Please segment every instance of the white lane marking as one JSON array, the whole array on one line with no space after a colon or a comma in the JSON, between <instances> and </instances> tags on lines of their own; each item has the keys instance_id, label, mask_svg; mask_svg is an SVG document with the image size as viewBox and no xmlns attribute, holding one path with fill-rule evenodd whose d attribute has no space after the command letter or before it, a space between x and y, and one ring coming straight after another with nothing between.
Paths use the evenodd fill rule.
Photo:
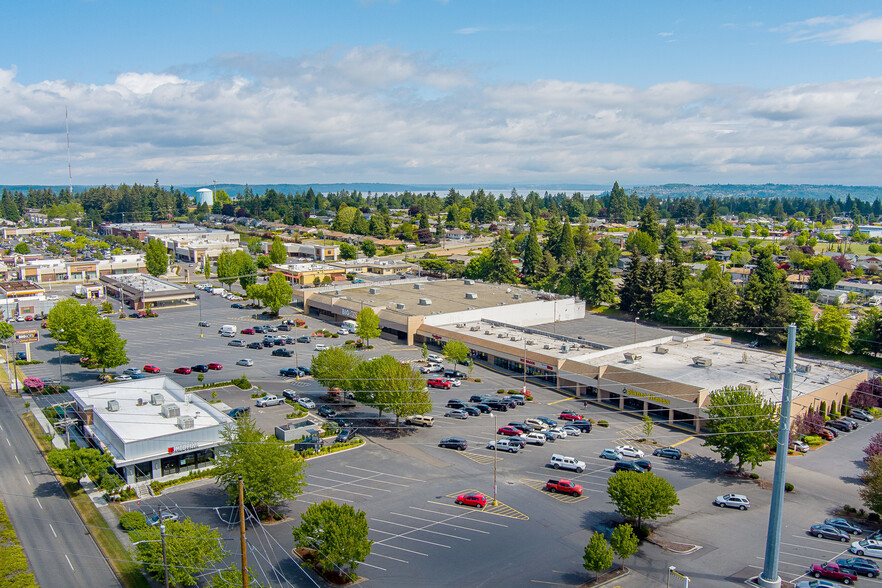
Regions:
<instances>
[{"instance_id":1,"label":"white lane marking","mask_svg":"<svg viewBox=\"0 0 882 588\"><path fill-rule=\"evenodd\" d=\"M367 562L361 562L360 566L361 565L362 565L379 570L384 571L386 571L386 569L381 567L366 563Z\"/></svg>"},{"instance_id":2,"label":"white lane marking","mask_svg":"<svg viewBox=\"0 0 882 588\"><path fill-rule=\"evenodd\" d=\"M374 495L354 491L345 489L338 486L324 486L310 482L310 486L318 488L322 490L329 490L343 492L353 494L360 496L371 498Z\"/></svg>"},{"instance_id":3,"label":"white lane marking","mask_svg":"<svg viewBox=\"0 0 882 588\"><path fill-rule=\"evenodd\" d=\"M26 474L24 477L29 487L31 484Z\"/></svg>"},{"instance_id":4,"label":"white lane marking","mask_svg":"<svg viewBox=\"0 0 882 588\"><path fill-rule=\"evenodd\" d=\"M300 496L314 495L322 497L329 498L326 494L318 492L305 492ZM334 496L332 500L339 501L345 502L354 503L354 501L346 498L338 497ZM303 500L303 502L312 504L315 502L306 501L308 500Z\"/></svg>"},{"instance_id":5,"label":"white lane marking","mask_svg":"<svg viewBox=\"0 0 882 588\"><path fill-rule=\"evenodd\" d=\"M490 525L495 526L503 527L507 528L509 525L489 521L477 518L470 518L466 520L468 520L471 522L479 522ZM422 511L429 512L435 514L440 514L446 516L450 513L441 512L423 508L410 506L409 508ZM478 511L468 511L471 512L480 512ZM459 509L460 507L456 507Z\"/></svg>"},{"instance_id":6,"label":"white lane marking","mask_svg":"<svg viewBox=\"0 0 882 588\"><path fill-rule=\"evenodd\" d=\"M7 444L11 447L11 444L8 437L6 439Z\"/></svg>"},{"instance_id":7,"label":"white lane marking","mask_svg":"<svg viewBox=\"0 0 882 588\"><path fill-rule=\"evenodd\" d=\"M780 545L783 545L800 548L813 550L814 551L821 551L828 552L832 550L830 548L824 549L817 547L812 547L808 545L802 544L787 543L782 541ZM847 545L849 544L845 542L840 542ZM838 550L840 553L845 550Z\"/></svg>"},{"instance_id":8,"label":"white lane marking","mask_svg":"<svg viewBox=\"0 0 882 588\"><path fill-rule=\"evenodd\" d=\"M401 547L396 546L379 542L375 542L373 546L381 546L403 551L414 554L428 557L428 554L423 553Z\"/></svg>"},{"instance_id":9,"label":"white lane marking","mask_svg":"<svg viewBox=\"0 0 882 588\"><path fill-rule=\"evenodd\" d=\"M490 534L490 532L484 530L474 529L470 527L444 522L441 522L438 524L442 525L483 534ZM424 518L395 512L390 512L389 514L402 517L418 520L426 522L431 522L431 519Z\"/></svg>"},{"instance_id":10,"label":"white lane marking","mask_svg":"<svg viewBox=\"0 0 882 588\"><path fill-rule=\"evenodd\" d=\"M17 463L17 464L21 465L21 463L18 458L16 454L14 457Z\"/></svg>"},{"instance_id":11,"label":"white lane marking","mask_svg":"<svg viewBox=\"0 0 882 588\"><path fill-rule=\"evenodd\" d=\"M42 511L43 509L43 508L38 498L35 497L35 500Z\"/></svg>"},{"instance_id":12,"label":"white lane marking","mask_svg":"<svg viewBox=\"0 0 882 588\"><path fill-rule=\"evenodd\" d=\"M401 563L405 563L405 564L409 563L408 561L393 557L372 552L370 555L375 557L379 557L392 560L397 561Z\"/></svg>"},{"instance_id":13,"label":"white lane marking","mask_svg":"<svg viewBox=\"0 0 882 588\"><path fill-rule=\"evenodd\" d=\"M451 546L420 539L408 536L411 533L424 530L423 529L413 528L407 532L398 534L380 530L374 528L369 531L391 536L378 542L375 543L380 543L394 539L399 538L410 541L414 541L431 545L450 549Z\"/></svg>"},{"instance_id":14,"label":"white lane marking","mask_svg":"<svg viewBox=\"0 0 882 588\"><path fill-rule=\"evenodd\" d=\"M346 465L345 467L358 470L365 471L370 473L382 475L404 479L409 480L415 482L422 482L422 480L398 475L385 473L349 465Z\"/></svg>"},{"instance_id":15,"label":"white lane marking","mask_svg":"<svg viewBox=\"0 0 882 588\"><path fill-rule=\"evenodd\" d=\"M372 481L379 482L385 484L393 485L403 487L409 487L409 484L403 484L379 479L373 476L366 477L360 476L353 474L331 470L327 470L328 473L330 473L347 476L355 478L358 478L362 481Z\"/></svg>"},{"instance_id":16,"label":"white lane marking","mask_svg":"<svg viewBox=\"0 0 882 588\"><path fill-rule=\"evenodd\" d=\"M53 536L57 538L57 535L55 531L54 530L53 526L50 523L49 525L51 532L52 530Z\"/></svg>"},{"instance_id":17,"label":"white lane marking","mask_svg":"<svg viewBox=\"0 0 882 588\"><path fill-rule=\"evenodd\" d=\"M310 478L312 478L338 483L335 487L342 486L349 486L372 490L374 491L391 492L393 490L382 488L376 488L364 485L360 482L370 481L371 480L361 479L349 481L343 481L316 475L310 475Z\"/></svg>"},{"instance_id":18,"label":"white lane marking","mask_svg":"<svg viewBox=\"0 0 882 588\"><path fill-rule=\"evenodd\" d=\"M72 571L75 571L73 566L68 557L66 553L65 555L65 559L66 559L69 566Z\"/></svg>"},{"instance_id":19,"label":"white lane marking","mask_svg":"<svg viewBox=\"0 0 882 588\"><path fill-rule=\"evenodd\" d=\"M442 536L465 541L471 541L471 539L454 535L447 533L425 529L423 529L422 532L430 533ZM378 522L392 525L397 526L409 528L413 528L412 525L397 523L380 519L373 518L372 520Z\"/></svg>"}]
</instances>

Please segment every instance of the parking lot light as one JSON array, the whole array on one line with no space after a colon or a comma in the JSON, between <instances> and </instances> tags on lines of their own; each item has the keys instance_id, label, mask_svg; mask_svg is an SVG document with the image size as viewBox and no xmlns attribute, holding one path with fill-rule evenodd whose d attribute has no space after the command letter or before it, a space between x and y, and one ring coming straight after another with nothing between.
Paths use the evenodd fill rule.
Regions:
<instances>
[{"instance_id":1,"label":"parking lot light","mask_svg":"<svg viewBox=\"0 0 882 588\"><path fill-rule=\"evenodd\" d=\"M493 506L497 506L497 471L498 449L498 424L496 411L493 412L494 420L494 469L493 492Z\"/></svg>"}]
</instances>

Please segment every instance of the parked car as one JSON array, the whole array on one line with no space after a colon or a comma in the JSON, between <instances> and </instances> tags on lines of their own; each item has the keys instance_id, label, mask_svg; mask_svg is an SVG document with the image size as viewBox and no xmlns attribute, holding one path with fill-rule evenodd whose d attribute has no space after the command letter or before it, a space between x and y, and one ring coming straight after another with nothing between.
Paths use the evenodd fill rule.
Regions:
<instances>
[{"instance_id":1,"label":"parked car","mask_svg":"<svg viewBox=\"0 0 882 588\"><path fill-rule=\"evenodd\" d=\"M296 401L299 397L299 395L295 390L291 389L284 389L282 392L284 398L294 401Z\"/></svg>"},{"instance_id":2,"label":"parked car","mask_svg":"<svg viewBox=\"0 0 882 588\"><path fill-rule=\"evenodd\" d=\"M581 430L577 428L568 425L561 428L561 429L567 436L571 436L576 437L581 435Z\"/></svg>"},{"instance_id":3,"label":"parked car","mask_svg":"<svg viewBox=\"0 0 882 588\"><path fill-rule=\"evenodd\" d=\"M459 419L463 419L463 420L468 418L468 413L463 410L459 409L452 409L454 410L447 411L444 416Z\"/></svg>"},{"instance_id":4,"label":"parked car","mask_svg":"<svg viewBox=\"0 0 882 588\"><path fill-rule=\"evenodd\" d=\"M535 430L539 431L543 431L549 428L549 425L540 420L536 418L528 418L524 420L524 424L528 426L528 431Z\"/></svg>"},{"instance_id":5,"label":"parked car","mask_svg":"<svg viewBox=\"0 0 882 588\"><path fill-rule=\"evenodd\" d=\"M297 337L296 341L300 343L310 343L311 341L311 337L309 336L301 336Z\"/></svg>"},{"instance_id":6,"label":"parked car","mask_svg":"<svg viewBox=\"0 0 882 588\"><path fill-rule=\"evenodd\" d=\"M882 542L875 540L866 539L861 541L852 543L851 547L849 549L850 552L860 556L868 555L877 558L882 558ZM846 537L849 536L843 532L836 529Z\"/></svg>"},{"instance_id":7,"label":"parked car","mask_svg":"<svg viewBox=\"0 0 882 588\"><path fill-rule=\"evenodd\" d=\"M469 376L466 373L458 370L445 369L442 375L447 378L465 379Z\"/></svg>"},{"instance_id":8,"label":"parked car","mask_svg":"<svg viewBox=\"0 0 882 588\"><path fill-rule=\"evenodd\" d=\"M469 400L469 402L476 403L483 403L485 399L485 395L472 395Z\"/></svg>"},{"instance_id":9,"label":"parked car","mask_svg":"<svg viewBox=\"0 0 882 588\"><path fill-rule=\"evenodd\" d=\"M159 525L161 523L175 522L179 520L180 517L179 514L167 511L161 511L161 512L152 516L147 518L148 525L153 526Z\"/></svg>"},{"instance_id":10,"label":"parked car","mask_svg":"<svg viewBox=\"0 0 882 588\"><path fill-rule=\"evenodd\" d=\"M426 373L437 373L443 371L443 367L439 364L429 364L428 366L424 366L420 368L420 372L425 374Z\"/></svg>"},{"instance_id":11,"label":"parked car","mask_svg":"<svg viewBox=\"0 0 882 588\"><path fill-rule=\"evenodd\" d=\"M830 441L835 440L836 436L834 432L825 428L820 431L816 433L820 438Z\"/></svg>"},{"instance_id":12,"label":"parked car","mask_svg":"<svg viewBox=\"0 0 882 588\"><path fill-rule=\"evenodd\" d=\"M434 426L434 417L426 415L411 415L405 419L406 424L411 424L426 427L430 427Z\"/></svg>"},{"instance_id":13,"label":"parked car","mask_svg":"<svg viewBox=\"0 0 882 588\"><path fill-rule=\"evenodd\" d=\"M680 449L673 447L666 447L664 448L658 448L653 451L653 456L657 456L666 458L679 460L682 456L682 453Z\"/></svg>"},{"instance_id":14,"label":"parked car","mask_svg":"<svg viewBox=\"0 0 882 588\"><path fill-rule=\"evenodd\" d=\"M839 420L831 420L826 423L826 428L831 428L843 432L850 432L852 429L851 425L843 421Z\"/></svg>"},{"instance_id":15,"label":"parked car","mask_svg":"<svg viewBox=\"0 0 882 588\"><path fill-rule=\"evenodd\" d=\"M427 361L434 363L442 363L444 362L444 358L442 356L435 354L428 354L427 358Z\"/></svg>"},{"instance_id":16,"label":"parked car","mask_svg":"<svg viewBox=\"0 0 882 588\"><path fill-rule=\"evenodd\" d=\"M546 437L542 433L536 432L531 432L522 436L526 443L542 446L546 443Z\"/></svg>"},{"instance_id":17,"label":"parked car","mask_svg":"<svg viewBox=\"0 0 882 588\"><path fill-rule=\"evenodd\" d=\"M301 366L297 366L300 371L302 375L311 375L311 371L309 367Z\"/></svg>"},{"instance_id":18,"label":"parked car","mask_svg":"<svg viewBox=\"0 0 882 588\"><path fill-rule=\"evenodd\" d=\"M555 479L551 479L546 482L545 489L552 493L559 492L572 495L573 496L581 496L583 492L583 487L569 480L561 479L559 480Z\"/></svg>"},{"instance_id":19,"label":"parked car","mask_svg":"<svg viewBox=\"0 0 882 588\"><path fill-rule=\"evenodd\" d=\"M566 426L571 428L575 428L584 433L590 433L592 429L592 423L588 420L583 420L581 421L575 421L569 422Z\"/></svg>"},{"instance_id":20,"label":"parked car","mask_svg":"<svg viewBox=\"0 0 882 588\"><path fill-rule=\"evenodd\" d=\"M575 459L575 458L558 454L553 454L550 459L549 465L555 469L567 469L576 471L578 474L585 470L586 466L585 462Z\"/></svg>"},{"instance_id":21,"label":"parked car","mask_svg":"<svg viewBox=\"0 0 882 588\"><path fill-rule=\"evenodd\" d=\"M314 350L317 351L321 351L329 349L329 346L324 344L319 343L314 346Z\"/></svg>"},{"instance_id":22,"label":"parked car","mask_svg":"<svg viewBox=\"0 0 882 588\"><path fill-rule=\"evenodd\" d=\"M480 416L481 412L480 410L474 407L470 406L466 406L460 410L463 410L471 416Z\"/></svg>"},{"instance_id":23,"label":"parked car","mask_svg":"<svg viewBox=\"0 0 882 588\"><path fill-rule=\"evenodd\" d=\"M212 362L206 365L209 370L214 370L219 371L223 369L223 367L220 363L214 362Z\"/></svg>"},{"instance_id":24,"label":"parked car","mask_svg":"<svg viewBox=\"0 0 882 588\"><path fill-rule=\"evenodd\" d=\"M454 503L459 505L472 506L479 508L486 506L487 498L481 494L469 494L458 496Z\"/></svg>"},{"instance_id":25,"label":"parked car","mask_svg":"<svg viewBox=\"0 0 882 588\"><path fill-rule=\"evenodd\" d=\"M434 388L449 389L452 387L452 383L445 379L439 378L427 379L427 386Z\"/></svg>"},{"instance_id":26,"label":"parked car","mask_svg":"<svg viewBox=\"0 0 882 588\"><path fill-rule=\"evenodd\" d=\"M439 443L439 447L446 448L461 450L467 450L467 440L462 438L455 437L451 437L442 439Z\"/></svg>"},{"instance_id":27,"label":"parked car","mask_svg":"<svg viewBox=\"0 0 882 588\"><path fill-rule=\"evenodd\" d=\"M456 399L452 399L447 402L446 408L458 409L462 410L468 405L460 400Z\"/></svg>"},{"instance_id":28,"label":"parked car","mask_svg":"<svg viewBox=\"0 0 882 588\"><path fill-rule=\"evenodd\" d=\"M849 426L851 430L855 430L859 428L860 424L857 420L842 416L838 420L841 422L843 422Z\"/></svg>"},{"instance_id":29,"label":"parked car","mask_svg":"<svg viewBox=\"0 0 882 588\"><path fill-rule=\"evenodd\" d=\"M621 459L622 455L613 449L604 449L601 453L599 457L604 459L617 460Z\"/></svg>"},{"instance_id":30,"label":"parked car","mask_svg":"<svg viewBox=\"0 0 882 588\"><path fill-rule=\"evenodd\" d=\"M825 519L824 524L832 526L851 534L858 535L862 534L863 530L849 521L843 518L835 518L829 519Z\"/></svg>"},{"instance_id":31,"label":"parked car","mask_svg":"<svg viewBox=\"0 0 882 588\"><path fill-rule=\"evenodd\" d=\"M141 370L137 368L128 368L123 371L124 374L129 375L139 375L141 374Z\"/></svg>"},{"instance_id":32,"label":"parked car","mask_svg":"<svg viewBox=\"0 0 882 588\"><path fill-rule=\"evenodd\" d=\"M244 347L246 345L245 341L244 341L240 339L232 339L228 344L228 346L240 347Z\"/></svg>"},{"instance_id":33,"label":"parked car","mask_svg":"<svg viewBox=\"0 0 882 588\"><path fill-rule=\"evenodd\" d=\"M495 399L487 399L483 402L492 409L491 410L499 412L506 412L508 409L508 405L499 401Z\"/></svg>"},{"instance_id":34,"label":"parked car","mask_svg":"<svg viewBox=\"0 0 882 588\"><path fill-rule=\"evenodd\" d=\"M841 568L837 563L828 562L821 564L813 563L808 573L816 578L828 578L838 580L845 584L850 584L854 582L859 578L850 570L846 568Z\"/></svg>"},{"instance_id":35,"label":"parked car","mask_svg":"<svg viewBox=\"0 0 882 588\"><path fill-rule=\"evenodd\" d=\"M231 305L232 310L233 309L244 309L245 307L245 306L239 303L235 303Z\"/></svg>"},{"instance_id":36,"label":"parked car","mask_svg":"<svg viewBox=\"0 0 882 588\"><path fill-rule=\"evenodd\" d=\"M614 472L623 471L630 471L638 473L643 473L645 470L639 466L633 461L627 460L619 460L614 463L613 470Z\"/></svg>"},{"instance_id":37,"label":"parked car","mask_svg":"<svg viewBox=\"0 0 882 588\"><path fill-rule=\"evenodd\" d=\"M313 409L316 407L315 402L308 398L304 397L297 398L297 403L304 408L309 409Z\"/></svg>"},{"instance_id":38,"label":"parked car","mask_svg":"<svg viewBox=\"0 0 882 588\"><path fill-rule=\"evenodd\" d=\"M748 509L750 507L750 503L747 497L741 494L727 494L722 496L718 496L714 501L714 505L721 507L737 508L743 511Z\"/></svg>"},{"instance_id":39,"label":"parked car","mask_svg":"<svg viewBox=\"0 0 882 588\"><path fill-rule=\"evenodd\" d=\"M510 436L519 436L521 433L521 431L511 426L498 427L497 434L501 435Z\"/></svg>"},{"instance_id":40,"label":"parked car","mask_svg":"<svg viewBox=\"0 0 882 588\"><path fill-rule=\"evenodd\" d=\"M264 407L278 405L283 404L284 400L274 395L266 395L266 396L259 398L255 404L259 407Z\"/></svg>"},{"instance_id":41,"label":"parked car","mask_svg":"<svg viewBox=\"0 0 882 588\"><path fill-rule=\"evenodd\" d=\"M507 396L510 400L515 402L519 406L523 406L526 402L526 397L522 394L514 394Z\"/></svg>"},{"instance_id":42,"label":"parked car","mask_svg":"<svg viewBox=\"0 0 882 588\"><path fill-rule=\"evenodd\" d=\"M544 423L550 427L554 427L558 426L558 422L554 420L544 416L540 416L538 417L534 417L538 420Z\"/></svg>"},{"instance_id":43,"label":"parked car","mask_svg":"<svg viewBox=\"0 0 882 588\"><path fill-rule=\"evenodd\" d=\"M515 422L509 422L507 426L511 427L519 431L519 434L526 434L531 432L534 430L528 424L514 421Z\"/></svg>"},{"instance_id":44,"label":"parked car","mask_svg":"<svg viewBox=\"0 0 882 588\"><path fill-rule=\"evenodd\" d=\"M852 557L850 558L841 558L836 560L836 563L842 568L846 568L858 575L863 575L869 578L874 578L879 576L879 567L875 562L869 559L861 557Z\"/></svg>"},{"instance_id":45,"label":"parked car","mask_svg":"<svg viewBox=\"0 0 882 588\"><path fill-rule=\"evenodd\" d=\"M279 370L279 375L283 377L295 378L303 375L303 371L298 368L283 368Z\"/></svg>"},{"instance_id":46,"label":"parked car","mask_svg":"<svg viewBox=\"0 0 882 588\"><path fill-rule=\"evenodd\" d=\"M330 419L336 416L336 411L328 406L323 406L318 409L318 413L321 417Z\"/></svg>"},{"instance_id":47,"label":"parked car","mask_svg":"<svg viewBox=\"0 0 882 588\"><path fill-rule=\"evenodd\" d=\"M263 348L263 344L262 343L257 341L254 341L247 344L247 348L259 350Z\"/></svg>"},{"instance_id":48,"label":"parked car","mask_svg":"<svg viewBox=\"0 0 882 588\"><path fill-rule=\"evenodd\" d=\"M245 328L240 331L240 334L245 335L251 335L255 334L256 331L252 328Z\"/></svg>"},{"instance_id":49,"label":"parked car","mask_svg":"<svg viewBox=\"0 0 882 588\"><path fill-rule=\"evenodd\" d=\"M503 438L498 440L490 440L487 445L487 449L493 449L497 451L507 451L511 453L516 453L520 449L514 444L509 442L509 438Z\"/></svg>"},{"instance_id":50,"label":"parked car","mask_svg":"<svg viewBox=\"0 0 882 588\"><path fill-rule=\"evenodd\" d=\"M835 527L824 524L817 524L811 526L808 533L818 538L838 540L846 543L850 538L849 534Z\"/></svg>"},{"instance_id":51,"label":"parked car","mask_svg":"<svg viewBox=\"0 0 882 588\"><path fill-rule=\"evenodd\" d=\"M253 366L253 360L248 358L242 358L236 362L236 365L240 366L249 367Z\"/></svg>"},{"instance_id":52,"label":"parked car","mask_svg":"<svg viewBox=\"0 0 882 588\"><path fill-rule=\"evenodd\" d=\"M790 449L800 453L807 453L810 449L809 445L803 441L799 440L796 440L789 444Z\"/></svg>"},{"instance_id":53,"label":"parked car","mask_svg":"<svg viewBox=\"0 0 882 588\"><path fill-rule=\"evenodd\" d=\"M353 428L342 428L338 434L335 440L336 443L344 443L349 441L353 439L357 430Z\"/></svg>"},{"instance_id":54,"label":"parked car","mask_svg":"<svg viewBox=\"0 0 882 588\"><path fill-rule=\"evenodd\" d=\"M870 422L874 421L874 417L868 412L862 409L852 408L849 415L852 418L861 420L866 422Z\"/></svg>"},{"instance_id":55,"label":"parked car","mask_svg":"<svg viewBox=\"0 0 882 588\"><path fill-rule=\"evenodd\" d=\"M829 435L833 435L832 436L833 439L838 438L838 437L840 433L837 429L830 427L825 426L823 430L825 432Z\"/></svg>"},{"instance_id":56,"label":"parked car","mask_svg":"<svg viewBox=\"0 0 882 588\"><path fill-rule=\"evenodd\" d=\"M189 367L179 367L174 369L174 373L182 374L186 375L191 373L192 369Z\"/></svg>"},{"instance_id":57,"label":"parked car","mask_svg":"<svg viewBox=\"0 0 882 588\"><path fill-rule=\"evenodd\" d=\"M284 348L277 348L272 351L271 356L287 357L286 358L292 357L293 353L289 350Z\"/></svg>"},{"instance_id":58,"label":"parked car","mask_svg":"<svg viewBox=\"0 0 882 588\"><path fill-rule=\"evenodd\" d=\"M626 457L637 458L643 458L645 453L641 450L628 445L624 445L616 447L616 451L617 451L622 455Z\"/></svg>"},{"instance_id":59,"label":"parked car","mask_svg":"<svg viewBox=\"0 0 882 588\"><path fill-rule=\"evenodd\" d=\"M572 421L583 420L583 416L571 410L564 410L560 413L559 417L561 420Z\"/></svg>"},{"instance_id":60,"label":"parked car","mask_svg":"<svg viewBox=\"0 0 882 588\"><path fill-rule=\"evenodd\" d=\"M210 323L206 321L202 321L197 325L200 327L210 327Z\"/></svg>"},{"instance_id":61,"label":"parked car","mask_svg":"<svg viewBox=\"0 0 882 588\"><path fill-rule=\"evenodd\" d=\"M473 405L472 406L477 409L482 413L486 413L488 414L492 412L492 410L490 406L486 404L482 403L478 403Z\"/></svg>"},{"instance_id":62,"label":"parked car","mask_svg":"<svg viewBox=\"0 0 882 588\"><path fill-rule=\"evenodd\" d=\"M646 459L639 459L634 461L634 463L641 468L646 471L652 471L652 465L650 461Z\"/></svg>"},{"instance_id":63,"label":"parked car","mask_svg":"<svg viewBox=\"0 0 882 588\"><path fill-rule=\"evenodd\" d=\"M231 410L226 414L232 418L237 419L250 414L250 407L238 407Z\"/></svg>"}]
</instances>

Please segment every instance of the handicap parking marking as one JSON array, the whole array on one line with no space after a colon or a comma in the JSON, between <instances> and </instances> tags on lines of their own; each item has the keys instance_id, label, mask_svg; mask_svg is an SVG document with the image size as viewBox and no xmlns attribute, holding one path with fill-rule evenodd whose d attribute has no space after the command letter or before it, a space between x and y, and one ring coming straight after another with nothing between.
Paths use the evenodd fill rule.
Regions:
<instances>
[{"instance_id":1,"label":"handicap parking marking","mask_svg":"<svg viewBox=\"0 0 882 588\"><path fill-rule=\"evenodd\" d=\"M521 478L519 481L523 484L561 502L568 503L576 503L589 498L589 496L584 494L577 496L556 492L546 491L545 484L547 483L540 480L528 479Z\"/></svg>"},{"instance_id":2,"label":"handicap parking marking","mask_svg":"<svg viewBox=\"0 0 882 588\"><path fill-rule=\"evenodd\" d=\"M486 506L482 508L470 507L462 505L443 503L429 500L428 502L461 509L465 509L471 512L477 511L518 520L529 520L529 516L497 500L497 504L492 506L490 495L479 491L475 489L467 489L446 495L446 497L455 499L459 496L465 494L482 494L489 499Z\"/></svg>"}]
</instances>

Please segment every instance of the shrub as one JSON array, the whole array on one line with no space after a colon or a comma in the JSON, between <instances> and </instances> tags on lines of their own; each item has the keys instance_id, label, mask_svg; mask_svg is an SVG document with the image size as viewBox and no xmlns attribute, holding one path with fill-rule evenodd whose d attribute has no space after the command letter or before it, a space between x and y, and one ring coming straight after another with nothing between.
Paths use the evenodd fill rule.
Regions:
<instances>
[{"instance_id":1,"label":"shrub","mask_svg":"<svg viewBox=\"0 0 882 588\"><path fill-rule=\"evenodd\" d=\"M609 423L607 421L603 420L599 420L597 423L597 426L602 427L609 427Z\"/></svg>"},{"instance_id":2,"label":"shrub","mask_svg":"<svg viewBox=\"0 0 882 588\"><path fill-rule=\"evenodd\" d=\"M862 508L861 507L858 511L858 516L861 517L865 517L866 515L866 511Z\"/></svg>"},{"instance_id":3,"label":"shrub","mask_svg":"<svg viewBox=\"0 0 882 588\"><path fill-rule=\"evenodd\" d=\"M241 378L231 380L232 383L241 389L244 390L250 389L252 387L245 374L243 374Z\"/></svg>"},{"instance_id":4,"label":"shrub","mask_svg":"<svg viewBox=\"0 0 882 588\"><path fill-rule=\"evenodd\" d=\"M517 390L509 389L508 391L507 389L507 394L517 394L518 392Z\"/></svg>"},{"instance_id":5,"label":"shrub","mask_svg":"<svg viewBox=\"0 0 882 588\"><path fill-rule=\"evenodd\" d=\"M120 516L120 525L123 530L129 531L145 529L147 526L145 515L141 512L137 511L128 512Z\"/></svg>"},{"instance_id":6,"label":"shrub","mask_svg":"<svg viewBox=\"0 0 882 588\"><path fill-rule=\"evenodd\" d=\"M794 488L793 484L788 482L789 483L785 483L785 492L793 492Z\"/></svg>"},{"instance_id":7,"label":"shrub","mask_svg":"<svg viewBox=\"0 0 882 588\"><path fill-rule=\"evenodd\" d=\"M259 398L263 396L263 394L259 392L255 392L257 393L253 393L249 396L253 399Z\"/></svg>"},{"instance_id":8,"label":"shrub","mask_svg":"<svg viewBox=\"0 0 882 588\"><path fill-rule=\"evenodd\" d=\"M481 383L481 378L476 378L473 380L477 383Z\"/></svg>"},{"instance_id":9,"label":"shrub","mask_svg":"<svg viewBox=\"0 0 882 588\"><path fill-rule=\"evenodd\" d=\"M749 475L750 479L754 480L759 479L760 475L756 473L752 473Z\"/></svg>"},{"instance_id":10,"label":"shrub","mask_svg":"<svg viewBox=\"0 0 882 588\"><path fill-rule=\"evenodd\" d=\"M650 533L650 530L648 526L642 523L639 528L635 529L635 533L640 540L643 540L649 537Z\"/></svg>"},{"instance_id":11,"label":"shrub","mask_svg":"<svg viewBox=\"0 0 882 588\"><path fill-rule=\"evenodd\" d=\"M880 520L880 516L879 514L874 512L870 512L867 517L868 522L879 522Z\"/></svg>"},{"instance_id":12,"label":"shrub","mask_svg":"<svg viewBox=\"0 0 882 588\"><path fill-rule=\"evenodd\" d=\"M498 389L497 392L497 394L505 394L505 390L503 389Z\"/></svg>"},{"instance_id":13,"label":"shrub","mask_svg":"<svg viewBox=\"0 0 882 588\"><path fill-rule=\"evenodd\" d=\"M283 519L283 516L279 513L274 513L272 516L275 521L279 521Z\"/></svg>"},{"instance_id":14,"label":"shrub","mask_svg":"<svg viewBox=\"0 0 882 588\"><path fill-rule=\"evenodd\" d=\"M806 435L802 440L811 447L816 447L824 444L826 442L822 438L816 435Z\"/></svg>"}]
</instances>

